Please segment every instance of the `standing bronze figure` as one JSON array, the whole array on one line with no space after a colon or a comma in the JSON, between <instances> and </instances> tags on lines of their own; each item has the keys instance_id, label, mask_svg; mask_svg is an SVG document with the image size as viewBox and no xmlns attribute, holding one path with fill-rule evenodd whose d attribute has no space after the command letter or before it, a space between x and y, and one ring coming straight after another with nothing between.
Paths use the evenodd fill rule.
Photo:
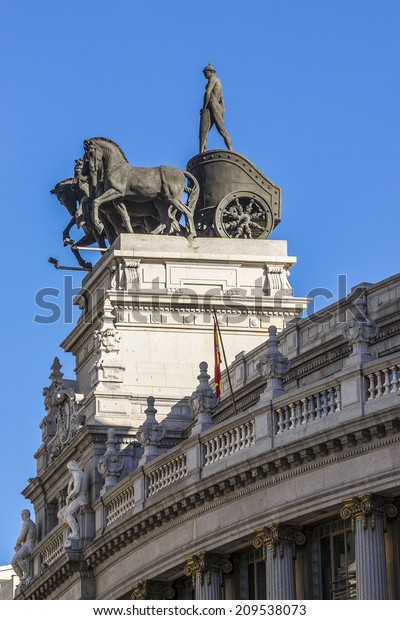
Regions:
<instances>
[{"instance_id":1,"label":"standing bronze figure","mask_svg":"<svg viewBox=\"0 0 400 620\"><path fill-rule=\"evenodd\" d=\"M215 69L209 64L203 70L203 74L208 81L206 86L204 98L203 107L200 111L200 154L207 150L207 135L214 124L218 131L223 138L226 146L230 150L232 150L232 142L230 137L226 130L224 121L225 107L221 81L217 78Z\"/></svg>"}]
</instances>

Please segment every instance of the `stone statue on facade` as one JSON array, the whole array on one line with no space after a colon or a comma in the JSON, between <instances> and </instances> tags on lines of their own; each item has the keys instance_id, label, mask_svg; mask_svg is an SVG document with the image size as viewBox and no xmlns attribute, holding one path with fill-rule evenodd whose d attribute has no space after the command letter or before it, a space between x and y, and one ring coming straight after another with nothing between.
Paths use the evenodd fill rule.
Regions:
<instances>
[{"instance_id":1,"label":"stone statue on facade","mask_svg":"<svg viewBox=\"0 0 400 620\"><path fill-rule=\"evenodd\" d=\"M14 548L16 552L11 561L13 569L19 578L22 584L29 584L32 580L32 576L30 575L29 564L31 553L36 544L37 538L37 529L35 524L30 517L30 512L27 508L21 511L21 517L23 522L22 527Z\"/></svg>"},{"instance_id":2,"label":"stone statue on facade","mask_svg":"<svg viewBox=\"0 0 400 620\"><path fill-rule=\"evenodd\" d=\"M71 529L68 539L80 539L79 525L76 516L80 508L88 504L87 491L88 483L86 474L80 468L77 462L73 460L66 465L71 474L71 478L68 485L67 493L66 504L58 513L58 518L61 522L65 522Z\"/></svg>"},{"instance_id":3,"label":"stone statue on facade","mask_svg":"<svg viewBox=\"0 0 400 620\"><path fill-rule=\"evenodd\" d=\"M106 450L105 454L99 460L97 467L98 470L104 479L104 485L100 492L101 497L110 489L117 484L119 478L124 467L124 462L116 446L117 443L114 429L110 428L107 433Z\"/></svg>"},{"instance_id":4,"label":"stone statue on facade","mask_svg":"<svg viewBox=\"0 0 400 620\"><path fill-rule=\"evenodd\" d=\"M263 399L271 399L279 396L284 393L283 378L289 371L291 366L289 359L280 352L278 347L279 343L276 326L269 326L269 337L266 344L266 352L261 358L257 366L258 370L267 381L266 389L262 395Z\"/></svg>"},{"instance_id":5,"label":"stone statue on facade","mask_svg":"<svg viewBox=\"0 0 400 620\"><path fill-rule=\"evenodd\" d=\"M369 349L369 345L373 342L379 332L379 328L375 321L368 316L367 301L364 293L354 301L354 310L351 316L347 322L344 329L344 336L348 342L352 344L353 349L347 363L351 365L354 362L364 363L373 359L373 356Z\"/></svg>"},{"instance_id":6,"label":"stone statue on facade","mask_svg":"<svg viewBox=\"0 0 400 620\"><path fill-rule=\"evenodd\" d=\"M203 74L208 81L206 87L204 97L203 106L200 112L200 129L199 133L200 143L200 154L207 150L207 135L214 124L220 134L223 138L227 149L232 150L232 141L225 127L224 117L225 111L225 107L221 82L217 77L215 69L209 64L203 70Z\"/></svg>"}]
</instances>

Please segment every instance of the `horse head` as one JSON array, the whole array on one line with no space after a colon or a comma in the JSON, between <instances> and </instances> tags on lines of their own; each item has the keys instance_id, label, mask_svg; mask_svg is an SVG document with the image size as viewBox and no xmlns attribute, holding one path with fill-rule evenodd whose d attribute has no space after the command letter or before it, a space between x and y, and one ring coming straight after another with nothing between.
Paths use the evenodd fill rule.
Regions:
<instances>
[{"instance_id":1,"label":"horse head","mask_svg":"<svg viewBox=\"0 0 400 620\"><path fill-rule=\"evenodd\" d=\"M51 194L56 196L58 200L62 205L66 207L71 216L74 216L76 211L77 193L77 186L74 178L69 178L61 181L56 184L54 188L50 192Z\"/></svg>"}]
</instances>

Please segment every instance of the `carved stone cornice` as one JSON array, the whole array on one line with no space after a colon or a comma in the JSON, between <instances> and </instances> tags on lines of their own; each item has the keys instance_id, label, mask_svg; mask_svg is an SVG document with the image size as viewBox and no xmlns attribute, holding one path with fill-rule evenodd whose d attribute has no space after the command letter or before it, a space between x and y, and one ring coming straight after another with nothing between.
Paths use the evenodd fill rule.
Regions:
<instances>
[{"instance_id":1,"label":"carved stone cornice","mask_svg":"<svg viewBox=\"0 0 400 620\"><path fill-rule=\"evenodd\" d=\"M355 532L356 522L357 520L361 521L363 529L368 528L368 522L372 523L370 528L374 529L376 525L376 517L379 516L383 518L384 531L386 531L387 518L395 518L397 514L397 509L387 498L372 494L365 494L351 499L344 500L340 515L342 519L346 520L350 518L352 531Z\"/></svg>"},{"instance_id":2,"label":"carved stone cornice","mask_svg":"<svg viewBox=\"0 0 400 620\"><path fill-rule=\"evenodd\" d=\"M257 549L262 548L265 554L266 548L271 548L273 553L273 557L276 557L278 548L281 559L284 555L284 548L290 546L292 551L293 558L295 558L296 552L296 547L304 544L306 540L305 536L301 530L294 526L275 523L256 531L256 535L253 541L253 546Z\"/></svg>"},{"instance_id":3,"label":"carved stone cornice","mask_svg":"<svg viewBox=\"0 0 400 620\"><path fill-rule=\"evenodd\" d=\"M130 598L132 600L155 600L172 599L175 595L175 591L169 584L156 580L143 580L137 583L133 588L132 594Z\"/></svg>"},{"instance_id":4,"label":"carved stone cornice","mask_svg":"<svg viewBox=\"0 0 400 620\"><path fill-rule=\"evenodd\" d=\"M233 569L233 565L229 560L229 555L224 555L202 552L192 556L186 560L186 564L184 568L184 575L192 577L192 587L195 588L196 576L200 576L200 581L203 585L205 577L207 585L210 585L212 572L218 574L221 585L222 583L223 573L227 574Z\"/></svg>"}]
</instances>

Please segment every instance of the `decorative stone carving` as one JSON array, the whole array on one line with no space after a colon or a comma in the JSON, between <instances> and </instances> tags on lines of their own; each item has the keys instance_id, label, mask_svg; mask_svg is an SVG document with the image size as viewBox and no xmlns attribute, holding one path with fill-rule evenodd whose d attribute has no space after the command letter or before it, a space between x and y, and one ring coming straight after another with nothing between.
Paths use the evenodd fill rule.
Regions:
<instances>
[{"instance_id":1,"label":"decorative stone carving","mask_svg":"<svg viewBox=\"0 0 400 620\"><path fill-rule=\"evenodd\" d=\"M360 520L364 530L368 527L368 522L372 523L370 528L375 529L376 517L381 516L383 520L384 530L386 530L386 526L387 518L394 518L397 514L397 508L386 498L372 494L364 494L364 495L345 500L341 509L340 516L345 520L350 518L353 532L355 532L356 520Z\"/></svg>"},{"instance_id":2,"label":"decorative stone carving","mask_svg":"<svg viewBox=\"0 0 400 620\"><path fill-rule=\"evenodd\" d=\"M285 546L289 546L292 551L292 557L295 558L296 554L296 547L304 544L306 540L304 535L300 529L289 525L275 523L256 531L256 535L253 541L253 546L256 548L263 548L265 552L265 548L271 548L273 557L276 558L278 549L281 558L283 557Z\"/></svg>"},{"instance_id":3,"label":"decorative stone carving","mask_svg":"<svg viewBox=\"0 0 400 620\"><path fill-rule=\"evenodd\" d=\"M103 495L117 483L122 470L124 467L124 461L116 448L117 442L115 436L115 430L111 427L107 433L106 450L105 454L100 459L97 466L99 472L105 480L104 485L100 492L101 497Z\"/></svg>"},{"instance_id":4,"label":"decorative stone carving","mask_svg":"<svg viewBox=\"0 0 400 620\"><path fill-rule=\"evenodd\" d=\"M88 487L88 478L84 471L80 469L78 463L74 460L67 463L67 468L71 473L71 478L68 484L66 504L58 513L58 518L61 522L65 522L69 526L71 530L64 545L65 548L70 548L72 539L79 540L80 536L79 524L77 518L77 514L81 507L87 505L88 501L87 495Z\"/></svg>"},{"instance_id":5,"label":"decorative stone carving","mask_svg":"<svg viewBox=\"0 0 400 620\"><path fill-rule=\"evenodd\" d=\"M50 462L59 455L65 446L69 444L78 431L82 428L85 423L85 416L80 413L77 395L73 387L68 386L67 381L62 381L63 375L61 371L61 364L56 356L51 367L52 373L50 374L51 384L43 390L44 399L44 403L47 414L41 425L42 429L42 436Z\"/></svg>"},{"instance_id":6,"label":"decorative stone carving","mask_svg":"<svg viewBox=\"0 0 400 620\"><path fill-rule=\"evenodd\" d=\"M170 585L161 581L151 580L144 580L134 585L131 600L161 600L174 598L175 592Z\"/></svg>"},{"instance_id":7,"label":"decorative stone carving","mask_svg":"<svg viewBox=\"0 0 400 620\"><path fill-rule=\"evenodd\" d=\"M193 435L201 432L214 424L212 417L213 414L217 405L217 399L215 393L209 384L210 375L207 372L208 366L206 362L201 362L199 366L200 368L200 373L198 376L199 384L190 399L190 406L192 410L195 421L195 425L190 433Z\"/></svg>"},{"instance_id":8,"label":"decorative stone carving","mask_svg":"<svg viewBox=\"0 0 400 620\"><path fill-rule=\"evenodd\" d=\"M223 582L223 575L231 572L233 567L228 555L223 555L205 552L201 552L187 559L184 569L184 574L192 579L192 586L195 591L195 596L196 600L218 600L220 597L220 588Z\"/></svg>"},{"instance_id":9,"label":"decorative stone carving","mask_svg":"<svg viewBox=\"0 0 400 620\"><path fill-rule=\"evenodd\" d=\"M272 399L284 393L283 378L290 370L290 362L287 357L280 353L278 348L279 340L277 336L277 327L272 325L269 328L269 338L267 341L266 353L260 359L257 365L258 370L267 380L267 384L262 397L265 399Z\"/></svg>"},{"instance_id":10,"label":"decorative stone carving","mask_svg":"<svg viewBox=\"0 0 400 620\"><path fill-rule=\"evenodd\" d=\"M113 306L108 298L105 298L102 320L102 325L100 329L94 331L94 344L96 352L96 359L92 369L92 386L99 384L97 388L99 390L103 389L103 383L119 383L123 381L123 372L125 369L119 360L121 335L115 327L114 324L115 319Z\"/></svg>"},{"instance_id":11,"label":"decorative stone carving","mask_svg":"<svg viewBox=\"0 0 400 620\"><path fill-rule=\"evenodd\" d=\"M16 553L14 555L11 561L13 569L19 578L22 585L27 585L31 583L33 578L30 571L30 566L31 554L36 544L37 538L37 529L35 523L30 519L30 510L26 509L21 511L21 517L23 522L22 527L14 548Z\"/></svg>"},{"instance_id":12,"label":"decorative stone carving","mask_svg":"<svg viewBox=\"0 0 400 620\"><path fill-rule=\"evenodd\" d=\"M140 289L140 272L139 270L141 261L137 259L128 259L121 257L117 257L115 261L109 269L110 273L110 288L113 290L118 290L135 291Z\"/></svg>"},{"instance_id":13,"label":"decorative stone carving","mask_svg":"<svg viewBox=\"0 0 400 620\"><path fill-rule=\"evenodd\" d=\"M148 406L144 413L146 414L146 420L143 425L140 426L136 435L137 440L144 449L144 453L139 463L142 465L159 455L159 446L161 441L165 435L165 430L155 418L157 411L154 406L155 400L153 396L149 396L147 399Z\"/></svg>"},{"instance_id":14,"label":"decorative stone carving","mask_svg":"<svg viewBox=\"0 0 400 620\"><path fill-rule=\"evenodd\" d=\"M290 273L286 266L282 265L272 265L267 263L265 266L265 270L266 276L264 290L265 294L269 296L274 296L278 294L292 295L292 289L288 279Z\"/></svg>"},{"instance_id":15,"label":"decorative stone carving","mask_svg":"<svg viewBox=\"0 0 400 620\"><path fill-rule=\"evenodd\" d=\"M369 350L369 346L377 336L379 329L375 321L368 316L367 305L365 294L364 292L360 297L355 300L354 305L355 310L353 315L347 322L344 331L344 336L353 346L353 350L349 360L350 363L358 362L363 363L371 360L373 357Z\"/></svg>"}]
</instances>

